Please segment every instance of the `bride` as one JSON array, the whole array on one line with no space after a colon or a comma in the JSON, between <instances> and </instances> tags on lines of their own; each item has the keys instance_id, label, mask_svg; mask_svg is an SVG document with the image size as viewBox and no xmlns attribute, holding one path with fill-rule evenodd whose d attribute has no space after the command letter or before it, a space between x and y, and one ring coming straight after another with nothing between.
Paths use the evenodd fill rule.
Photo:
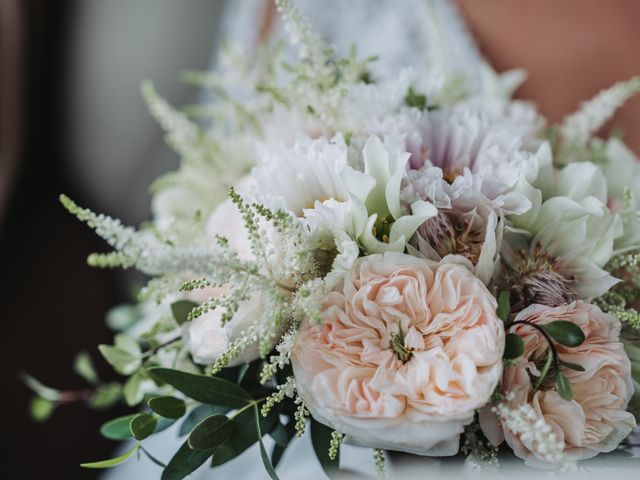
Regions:
<instances>
[{"instance_id":1,"label":"bride","mask_svg":"<svg viewBox=\"0 0 640 480\"><path fill-rule=\"evenodd\" d=\"M574 110L579 100L589 98L600 89L621 78L627 78L640 70L640 66L635 58L624 54L629 45L638 44L627 36L637 35L634 24L619 22L625 13L620 1L608 2L605 17L597 15L604 3L591 1L581 2L578 11L576 2L510 2L495 0L453 2L444 0L294 0L295 4L311 22L314 29L343 54L355 43L360 57L377 54L378 60L372 64L372 74L381 79L394 77L404 66L432 64L448 73L465 74L473 88L482 89L484 66L488 59L497 70L505 70L523 61L531 66L535 77L523 87L527 97L537 100L543 111L554 121ZM282 28L271 0L234 0L227 5L221 37L252 51L263 42L280 34ZM285 454L279 470L282 479L324 478L307 436L292 443ZM255 446L234 460L212 471L205 466L191 478L267 478ZM390 477L414 478L447 470L437 459L404 456L392 458L388 464ZM345 445L341 466L344 471L342 478L375 476L369 450ZM105 475L106 480L149 478L156 476L160 470L148 460L127 463ZM176 430L171 430L151 438L144 446L158 458L169 458L179 445ZM640 110L631 103L619 117L629 130L640 125ZM595 35L586 25L591 20L597 20L597 27L605 38ZM567 42L569 32L575 43L554 48L554 42ZM640 135L628 139L631 146L640 147ZM624 6L640 12L640 3L626 2ZM499 473L505 477L512 473L508 465ZM617 57L604 56L609 50L616 52ZM483 46L487 59L481 54L478 45ZM566 24L567 14L571 15L572 23ZM576 74L587 76L572 81Z\"/></svg>"}]
</instances>

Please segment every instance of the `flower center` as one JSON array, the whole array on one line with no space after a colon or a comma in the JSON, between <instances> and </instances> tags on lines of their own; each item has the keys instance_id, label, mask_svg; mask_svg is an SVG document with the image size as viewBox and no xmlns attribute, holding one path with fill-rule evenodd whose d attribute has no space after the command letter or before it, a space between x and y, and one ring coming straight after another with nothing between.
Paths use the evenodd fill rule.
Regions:
<instances>
[{"instance_id":1,"label":"flower center","mask_svg":"<svg viewBox=\"0 0 640 480\"><path fill-rule=\"evenodd\" d=\"M429 219L419 228L418 233L437 253L442 258L449 254L458 254L463 256L474 264L478 261L484 240L484 229L479 227L480 222L476 222L476 215L473 211L466 215L459 215L440 211L436 216Z\"/></svg>"},{"instance_id":2,"label":"flower center","mask_svg":"<svg viewBox=\"0 0 640 480\"><path fill-rule=\"evenodd\" d=\"M412 349L405 347L405 335L399 322L398 325L398 334L391 334L391 346L397 356L399 360L405 363L411 358L412 354Z\"/></svg>"}]
</instances>

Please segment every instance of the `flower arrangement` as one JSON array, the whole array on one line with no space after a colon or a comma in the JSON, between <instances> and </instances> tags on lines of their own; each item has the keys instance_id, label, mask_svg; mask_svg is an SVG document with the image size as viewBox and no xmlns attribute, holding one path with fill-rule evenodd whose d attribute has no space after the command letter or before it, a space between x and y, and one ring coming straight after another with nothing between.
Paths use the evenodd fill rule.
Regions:
<instances>
[{"instance_id":1,"label":"flower arrangement","mask_svg":"<svg viewBox=\"0 0 640 480\"><path fill-rule=\"evenodd\" d=\"M586 103L560 125L549 127L531 104L510 98L523 77L519 71L498 75L486 66L481 90L470 89L463 76L439 70L438 65L401 71L392 82L375 82L367 67L376 59L337 58L287 0L276 1L300 61L282 64L280 46L267 46L255 62L228 48L220 72L186 74L187 80L211 89L218 99L211 105L179 111L167 104L147 82L141 92L182 162L152 186L154 219L138 230L82 208L63 195L62 204L106 240L114 251L89 256L90 266L134 268L150 277L136 304L117 307L107 317L116 332L114 345L100 345L100 353L126 379L123 384L100 384L85 353L79 356L75 369L96 387L82 397L48 388L28 376L25 380L36 393L32 411L40 418L74 398L102 408L123 399L136 412L104 424L102 434L113 439L137 439L134 448L119 458L83 465L91 469L115 466L140 451L162 466L164 480L182 479L205 462L220 466L258 442L267 473L276 480L276 467L289 443L310 428L316 455L328 476L337 473L341 442L372 448L377 471L384 475L384 450L432 456L464 455L479 469L496 465L501 444L530 465L560 468L617 448L635 426L640 388L640 314L634 308L640 296L640 163L618 137L600 138L596 133L622 103L640 90L640 77L617 84ZM179 420L184 443L165 465L144 448L144 440ZM268 453L262 436L273 437L276 446Z\"/></svg>"}]
</instances>

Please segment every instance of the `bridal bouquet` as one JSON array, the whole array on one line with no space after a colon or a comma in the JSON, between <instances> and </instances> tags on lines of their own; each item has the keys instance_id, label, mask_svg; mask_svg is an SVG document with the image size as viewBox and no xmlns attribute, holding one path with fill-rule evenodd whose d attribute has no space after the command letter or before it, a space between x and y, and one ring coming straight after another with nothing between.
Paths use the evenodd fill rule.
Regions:
<instances>
[{"instance_id":1,"label":"bridal bouquet","mask_svg":"<svg viewBox=\"0 0 640 480\"><path fill-rule=\"evenodd\" d=\"M556 126L548 126L530 103L510 99L522 78L521 71L498 75L485 66L479 88L472 88L465 77L436 64L400 71L392 81L377 82L370 72L371 59L337 58L286 0L276 1L289 36L299 50L299 61L284 63L280 45L267 46L255 60L228 48L218 73L187 73L186 79L211 90L217 99L212 104L176 111L146 82L142 90L170 145L182 156L179 169L160 178L152 187L154 219L137 230L82 208L63 195L62 204L114 248L88 257L92 266L134 268L151 277L135 305L116 307L106 319L117 332L113 345L100 345L102 356L126 379L123 384L100 384L86 355L80 355L75 369L95 386L83 399L100 408L123 399L135 412L104 424L102 434L111 439L137 439L131 451L115 459L83 465L91 469L114 466L137 454L145 454L163 468L162 480L183 479L202 464L222 465L257 443L268 475L277 479L276 467L291 440L309 430L317 457L328 476L337 474L341 442L371 448L376 469L383 476L386 450L429 456L463 455L478 468L496 466L502 453L511 451L528 465L561 468L619 447L634 427L640 388L640 314L634 308L640 298L640 162L617 136L601 139L596 133L626 99L640 90L640 77L612 86ZM176 422L185 441L171 459L158 459L144 447L145 439ZM40 417L77 395L48 388L27 376L37 395L32 410Z\"/></svg>"}]
</instances>

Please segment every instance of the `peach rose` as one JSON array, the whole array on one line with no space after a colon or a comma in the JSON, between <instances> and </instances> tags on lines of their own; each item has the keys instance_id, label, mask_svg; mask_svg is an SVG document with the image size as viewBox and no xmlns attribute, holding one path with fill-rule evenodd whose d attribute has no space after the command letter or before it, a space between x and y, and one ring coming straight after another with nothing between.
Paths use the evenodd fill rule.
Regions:
<instances>
[{"instance_id":1,"label":"peach rose","mask_svg":"<svg viewBox=\"0 0 640 480\"><path fill-rule=\"evenodd\" d=\"M501 375L504 334L502 323L496 316L496 301L480 280L471 273L461 257L446 257L440 264L400 253L384 253L360 258L327 296L322 309L322 321L318 326L305 321L298 333L292 354L292 363L298 391L314 418L346 435L346 441L357 445L395 450L424 455L454 455L458 450L459 436L464 426L472 421L475 410L488 401Z\"/></svg>"},{"instance_id":2,"label":"peach rose","mask_svg":"<svg viewBox=\"0 0 640 480\"><path fill-rule=\"evenodd\" d=\"M562 371L572 384L573 400L565 401L558 395L552 382L543 382L541 389L533 392L534 385L547 354L547 342L537 330L526 325L519 325L513 330L525 340L524 362L504 371L503 386L504 392L513 392L514 398L508 404L512 407L527 403L545 420L558 439L565 444L564 455L571 460L580 460L590 458L602 452L609 452L616 448L635 426L634 416L625 410L633 391L630 369L630 362L619 339L620 323L615 317L604 313L596 306L582 301L578 301L554 308L540 305L532 305L519 313L515 320L524 320L541 325L557 320L571 321L581 328L587 339L578 347L570 348L555 344L560 360L583 366L585 371L581 372L564 367ZM523 440L505 428L504 437L517 456L526 460L527 464L540 465L545 463L530 441Z\"/></svg>"}]
</instances>

